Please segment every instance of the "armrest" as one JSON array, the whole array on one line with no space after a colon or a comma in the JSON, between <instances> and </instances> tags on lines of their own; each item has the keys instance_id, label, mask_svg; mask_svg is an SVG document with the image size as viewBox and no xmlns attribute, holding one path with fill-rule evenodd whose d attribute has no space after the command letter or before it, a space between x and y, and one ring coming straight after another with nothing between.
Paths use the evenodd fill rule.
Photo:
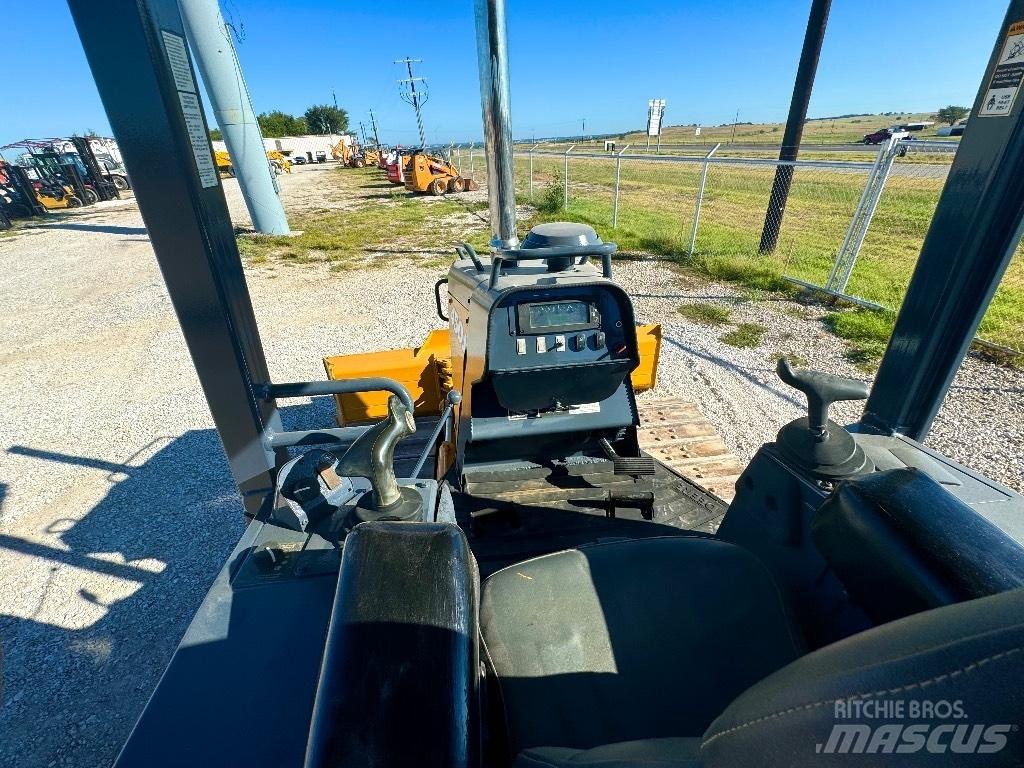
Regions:
<instances>
[{"instance_id":1,"label":"armrest","mask_svg":"<svg viewBox=\"0 0 1024 768\"><path fill-rule=\"evenodd\" d=\"M337 768L365 764L383 768L475 766L478 758L479 582L477 566L463 534L457 526L437 523L371 522L358 525L345 540L336 596L323 660L305 760L306 768Z\"/></svg>"},{"instance_id":2,"label":"armrest","mask_svg":"<svg viewBox=\"0 0 1024 768\"><path fill-rule=\"evenodd\" d=\"M849 593L874 621L881 623L932 608L981 597L1024 586L1024 547L917 469L903 468L870 474L842 482L816 513L811 525L812 540Z\"/></svg>"}]
</instances>

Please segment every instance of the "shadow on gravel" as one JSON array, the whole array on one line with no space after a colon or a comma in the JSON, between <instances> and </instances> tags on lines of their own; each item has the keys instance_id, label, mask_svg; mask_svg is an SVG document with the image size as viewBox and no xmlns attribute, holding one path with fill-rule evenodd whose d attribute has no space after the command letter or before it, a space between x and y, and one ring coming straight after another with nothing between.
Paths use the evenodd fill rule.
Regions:
<instances>
[{"instance_id":1,"label":"shadow on gravel","mask_svg":"<svg viewBox=\"0 0 1024 768\"><path fill-rule=\"evenodd\" d=\"M145 227L134 227L111 225L98 225L62 222L42 225L47 229L60 229L121 235L146 235L147 231Z\"/></svg>"},{"instance_id":2,"label":"shadow on gravel","mask_svg":"<svg viewBox=\"0 0 1024 768\"><path fill-rule=\"evenodd\" d=\"M52 765L76 768L107 768L117 755L211 583L245 528L242 507L217 433L210 428L156 440L135 459L120 463L93 457L68 455L37 447L13 446L9 452L39 459L38 472L45 473L50 462L75 464L107 473L110 487L105 497L84 516L52 531L39 531L39 538L58 536L59 544L43 543L34 537L0 536L0 557L29 556L46 561L47 583L38 607L28 616L0 615L4 683L0 708L0 765L42 768ZM334 401L329 397L281 409L286 428L334 425ZM0 505L8 487L0 482ZM128 597L105 597L105 590Z\"/></svg>"},{"instance_id":3,"label":"shadow on gravel","mask_svg":"<svg viewBox=\"0 0 1024 768\"><path fill-rule=\"evenodd\" d=\"M669 336L664 336L663 341L673 345L685 353L702 359L727 370L751 383L764 391L801 409L806 409L806 404L801 400L791 395L780 386L776 385L777 380L772 368L758 369L754 370L737 364L724 358L695 348Z\"/></svg>"}]
</instances>

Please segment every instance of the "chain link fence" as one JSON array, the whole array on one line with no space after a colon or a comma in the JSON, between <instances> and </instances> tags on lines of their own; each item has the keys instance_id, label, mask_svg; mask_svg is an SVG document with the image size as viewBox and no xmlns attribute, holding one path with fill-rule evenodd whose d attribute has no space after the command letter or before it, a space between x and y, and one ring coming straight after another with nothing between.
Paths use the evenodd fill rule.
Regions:
<instances>
[{"instance_id":1,"label":"chain link fence","mask_svg":"<svg viewBox=\"0 0 1024 768\"><path fill-rule=\"evenodd\" d=\"M671 257L686 255L700 259L720 270L732 269L737 261L756 261L764 269L768 262L807 282L825 282L872 165L866 161L804 160L782 165L790 170L790 193L776 248L767 256L759 253L766 213L779 161L755 152L729 156L715 153L698 155L649 155L626 148L606 153L566 151L556 152L541 148L517 154L517 190L544 212L564 211L567 217L588 222L629 250Z\"/></svg>"},{"instance_id":2,"label":"chain link fence","mask_svg":"<svg viewBox=\"0 0 1024 768\"><path fill-rule=\"evenodd\" d=\"M869 147L817 152L804 146L798 162L780 163L777 147L739 151L719 146L663 147L661 153L648 152L644 146L619 146L605 150L599 145L518 145L515 155L517 196L546 214L588 223L629 252L699 260L707 272L728 279L743 271L749 284L751 273L764 275L765 288L781 273L799 283L870 306L894 310L900 307L958 145L954 142L904 141ZM1024 353L1024 256L1019 248L979 330L979 340L1013 352ZM782 167L792 178L774 249L763 253L762 238L777 172ZM455 149L453 157L466 174L487 175L481 149L468 145Z\"/></svg>"}]
</instances>

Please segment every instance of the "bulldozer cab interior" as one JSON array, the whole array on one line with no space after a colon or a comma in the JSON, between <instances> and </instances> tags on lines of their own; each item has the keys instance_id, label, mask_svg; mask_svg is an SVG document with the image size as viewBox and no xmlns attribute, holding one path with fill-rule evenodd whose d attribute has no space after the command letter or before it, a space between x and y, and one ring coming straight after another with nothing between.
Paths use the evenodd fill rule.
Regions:
<instances>
[{"instance_id":1,"label":"bulldozer cab interior","mask_svg":"<svg viewBox=\"0 0 1024 768\"><path fill-rule=\"evenodd\" d=\"M413 398L401 383L380 376L322 382L271 382L220 186L201 185L170 68L156 30L184 31L175 0L139 0L113 18L97 19L89 0L68 0L97 84L136 185L136 196L251 522L210 589L116 765L377 766L775 766L843 764L858 750L877 765L969 764L1021 765L1024 655L1024 498L921 444L1022 230L1024 102L1000 119L970 121L874 387L779 364L779 378L807 398L808 411L756 452L728 505L638 448L639 416L631 378L641 358L630 297L613 281L612 244L579 223L541 225L516 238L510 157L497 156L511 141L502 0L476 0L481 70L494 249L489 261L462 246L448 273L448 304L436 306L450 324L451 385L436 423L416 423ZM373 425L283 431L276 403L289 397L366 392L388 391L386 412ZM961 702L964 721L918 717L914 729L879 729L860 704ZM828 418L832 401L867 398L864 418L847 427ZM1024 0L1013 0L999 38L1024 15Z\"/></svg>"}]
</instances>

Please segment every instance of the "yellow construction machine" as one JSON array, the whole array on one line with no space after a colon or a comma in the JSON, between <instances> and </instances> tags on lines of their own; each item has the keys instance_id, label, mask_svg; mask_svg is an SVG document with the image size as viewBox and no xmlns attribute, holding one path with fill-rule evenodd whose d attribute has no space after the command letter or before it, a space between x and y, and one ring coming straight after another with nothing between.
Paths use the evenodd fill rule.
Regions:
<instances>
[{"instance_id":1,"label":"yellow construction machine","mask_svg":"<svg viewBox=\"0 0 1024 768\"><path fill-rule=\"evenodd\" d=\"M229 154L226 150L219 150L214 152L215 163L219 174L223 177L234 177L233 163ZM280 174L282 172L291 173L291 162L287 157L277 150L268 150L266 155L271 164L274 168L276 173Z\"/></svg>"},{"instance_id":2,"label":"yellow construction machine","mask_svg":"<svg viewBox=\"0 0 1024 768\"><path fill-rule=\"evenodd\" d=\"M289 158L277 150L270 150L266 152L267 157L278 173L291 173L292 164Z\"/></svg>"},{"instance_id":3,"label":"yellow construction machine","mask_svg":"<svg viewBox=\"0 0 1024 768\"><path fill-rule=\"evenodd\" d=\"M380 154L378 150L360 147L356 144L346 144L343 138L332 149L332 157L350 167L359 168L379 164Z\"/></svg>"},{"instance_id":4,"label":"yellow construction machine","mask_svg":"<svg viewBox=\"0 0 1024 768\"><path fill-rule=\"evenodd\" d=\"M37 202L48 210L52 210L82 207L83 203L75 194L70 186L51 183L37 183L33 184Z\"/></svg>"},{"instance_id":5,"label":"yellow construction machine","mask_svg":"<svg viewBox=\"0 0 1024 768\"><path fill-rule=\"evenodd\" d=\"M404 174L404 182L406 189L419 193L428 193L435 196L478 189L476 182L472 179L462 177L456 167L446 160L419 150L412 153Z\"/></svg>"},{"instance_id":6,"label":"yellow construction machine","mask_svg":"<svg viewBox=\"0 0 1024 768\"><path fill-rule=\"evenodd\" d=\"M380 154L379 150L367 148L363 150L361 154L363 165L368 166L379 166Z\"/></svg>"},{"instance_id":7,"label":"yellow construction machine","mask_svg":"<svg viewBox=\"0 0 1024 768\"><path fill-rule=\"evenodd\" d=\"M331 151L333 159L340 161L345 165L348 165L351 158L354 153L350 144L347 144L344 137L335 144Z\"/></svg>"}]
</instances>

